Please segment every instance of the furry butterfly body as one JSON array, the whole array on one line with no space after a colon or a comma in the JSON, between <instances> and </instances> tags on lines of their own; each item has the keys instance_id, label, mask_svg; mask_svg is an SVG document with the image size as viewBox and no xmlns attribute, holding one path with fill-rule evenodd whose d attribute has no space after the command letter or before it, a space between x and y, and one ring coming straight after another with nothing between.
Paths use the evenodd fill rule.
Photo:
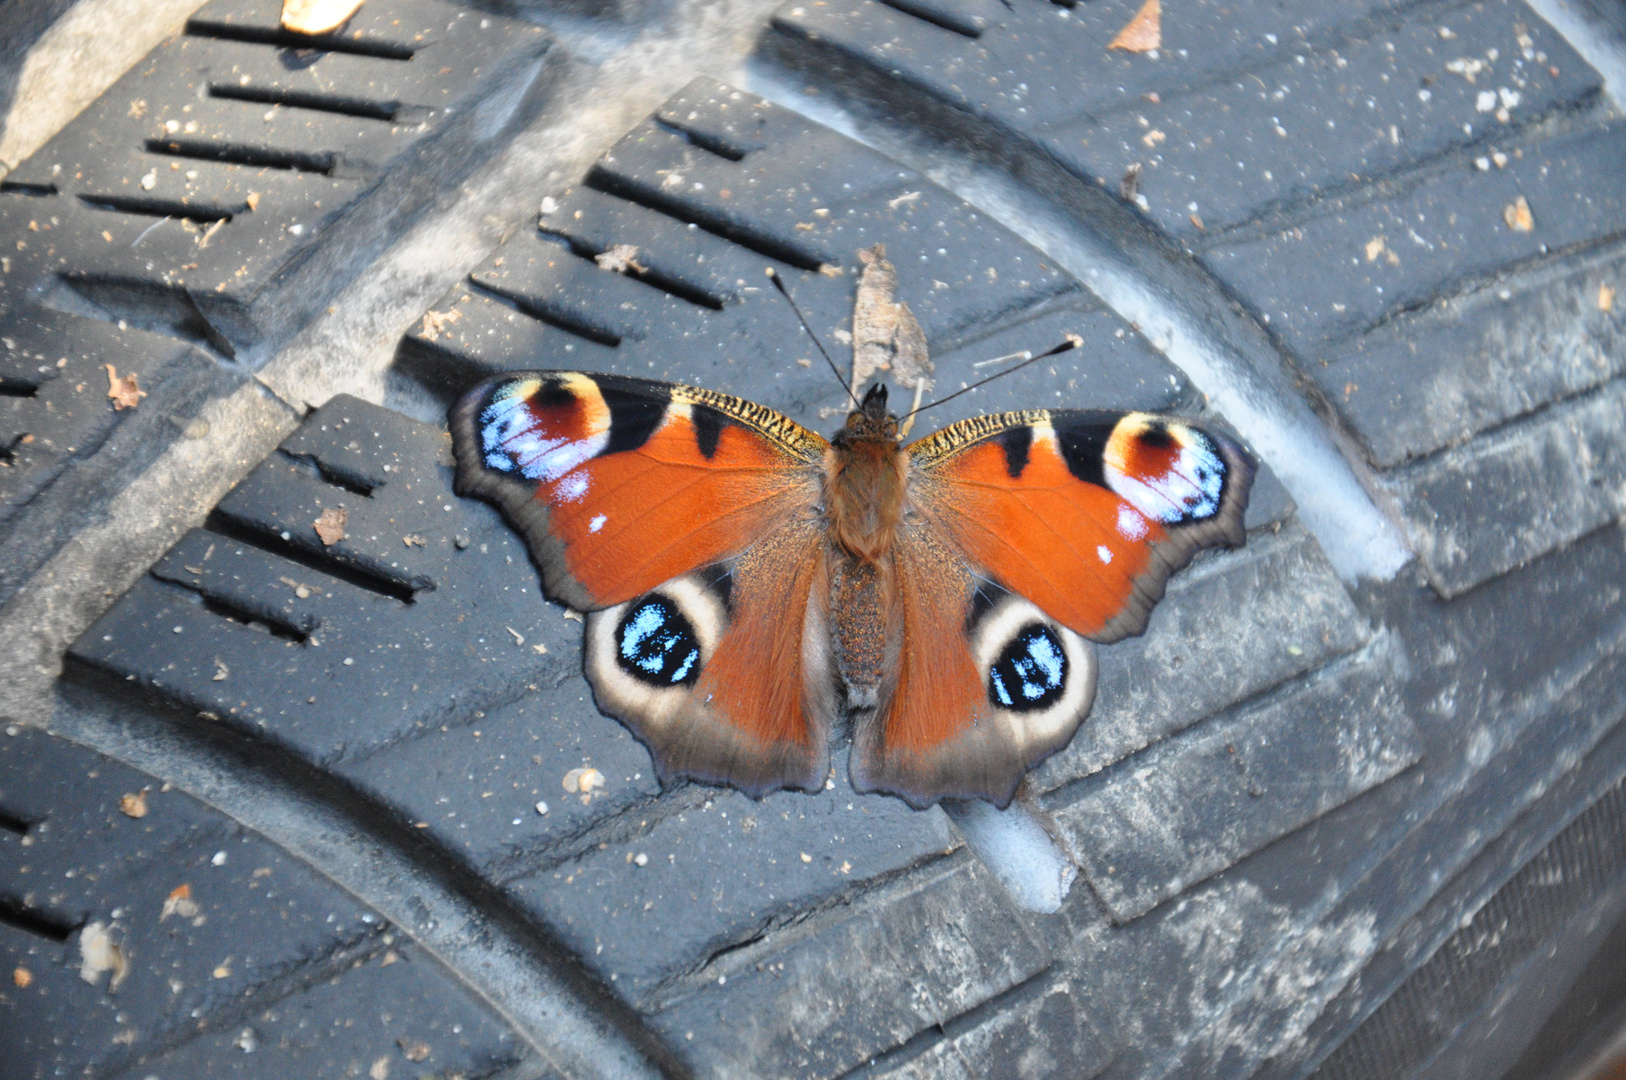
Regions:
<instances>
[{"instance_id":1,"label":"furry butterfly body","mask_svg":"<svg viewBox=\"0 0 1626 1080\"><path fill-rule=\"evenodd\" d=\"M1225 437L1154 414L1035 409L973 418L904 446L884 388L876 385L829 441L772 410L728 395L668 383L578 372L531 372L496 377L472 389L451 412L458 491L494 501L525 536L551 597L587 613L584 666L600 709L621 721L648 746L660 775L732 785L755 796L783 788L818 791L829 772L831 734L851 731L849 771L855 790L891 793L920 808L947 797L976 797L1007 806L1024 774L1070 741L1094 700L1094 645L1141 632L1168 578L1203 547L1240 544L1253 463Z\"/></svg>"}]
</instances>

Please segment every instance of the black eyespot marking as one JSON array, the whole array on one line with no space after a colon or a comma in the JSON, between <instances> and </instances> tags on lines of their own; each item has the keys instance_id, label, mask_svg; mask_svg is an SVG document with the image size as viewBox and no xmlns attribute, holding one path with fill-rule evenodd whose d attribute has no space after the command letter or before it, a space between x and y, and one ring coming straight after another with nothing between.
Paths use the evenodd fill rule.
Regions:
<instances>
[{"instance_id":1,"label":"black eyespot marking","mask_svg":"<svg viewBox=\"0 0 1626 1080\"><path fill-rule=\"evenodd\" d=\"M1048 626L1034 622L1022 628L1007 645L991 668L989 676L989 697L991 703L1011 711L1024 712L1046 709L1060 699L1065 691L1068 674L1068 660L1061 641Z\"/></svg>"},{"instance_id":2,"label":"black eyespot marking","mask_svg":"<svg viewBox=\"0 0 1626 1080\"><path fill-rule=\"evenodd\" d=\"M619 385L611 378L599 376L597 380L600 393L610 413L610 426L607 443L601 454L605 455L637 449L645 444L664 418L670 402L669 394L664 398L654 396L642 386L630 388Z\"/></svg>"},{"instance_id":3,"label":"black eyespot marking","mask_svg":"<svg viewBox=\"0 0 1626 1080\"><path fill-rule=\"evenodd\" d=\"M616 629L615 638L618 662L623 670L636 679L660 689L692 684L698 677L700 664L700 646L692 625L673 602L663 596L652 594L634 603Z\"/></svg>"},{"instance_id":4,"label":"black eyespot marking","mask_svg":"<svg viewBox=\"0 0 1626 1080\"><path fill-rule=\"evenodd\" d=\"M695 404L690 407L691 418L696 430L696 437L698 448L705 459L709 460L715 455L723 426L727 422L723 414L712 408L701 404Z\"/></svg>"},{"instance_id":5,"label":"black eyespot marking","mask_svg":"<svg viewBox=\"0 0 1626 1080\"><path fill-rule=\"evenodd\" d=\"M1071 474L1082 481L1103 487L1107 486L1103 465L1105 450L1116 422L1116 416L1088 415L1077 420L1056 426L1057 441L1064 460Z\"/></svg>"},{"instance_id":6,"label":"black eyespot marking","mask_svg":"<svg viewBox=\"0 0 1626 1080\"><path fill-rule=\"evenodd\" d=\"M995 437L995 441L999 443L1005 452L1007 472L1010 477L1015 478L1020 476L1028 463L1033 436L1032 426L1024 424L1005 430Z\"/></svg>"},{"instance_id":7,"label":"black eyespot marking","mask_svg":"<svg viewBox=\"0 0 1626 1080\"><path fill-rule=\"evenodd\" d=\"M1139 442L1145 447L1157 449L1164 449L1175 445L1176 440L1166 424L1159 421L1152 421L1147 424L1137 437Z\"/></svg>"},{"instance_id":8,"label":"black eyespot marking","mask_svg":"<svg viewBox=\"0 0 1626 1080\"><path fill-rule=\"evenodd\" d=\"M546 379L530 400L537 406L543 408L558 408L573 407L579 404L579 397L562 383L551 379Z\"/></svg>"}]
</instances>

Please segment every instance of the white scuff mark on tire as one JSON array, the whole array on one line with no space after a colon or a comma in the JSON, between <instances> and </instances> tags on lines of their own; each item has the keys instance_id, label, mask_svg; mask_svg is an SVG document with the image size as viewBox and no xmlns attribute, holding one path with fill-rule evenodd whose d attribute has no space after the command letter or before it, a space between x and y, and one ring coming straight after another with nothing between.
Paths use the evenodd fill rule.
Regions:
<instances>
[{"instance_id":1,"label":"white scuff mark on tire","mask_svg":"<svg viewBox=\"0 0 1626 1080\"><path fill-rule=\"evenodd\" d=\"M1014 802L1003 812L981 799L944 801L942 808L962 834L968 846L996 876L1019 907L1046 914L1058 911L1077 876L1077 869L1053 841L1040 821L1022 803Z\"/></svg>"}]
</instances>

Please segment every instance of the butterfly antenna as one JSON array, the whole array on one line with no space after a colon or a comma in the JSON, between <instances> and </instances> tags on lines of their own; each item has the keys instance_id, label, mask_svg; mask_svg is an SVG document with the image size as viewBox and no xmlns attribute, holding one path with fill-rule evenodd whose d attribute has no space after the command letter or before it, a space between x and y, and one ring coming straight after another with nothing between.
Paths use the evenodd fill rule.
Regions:
<instances>
[{"instance_id":1,"label":"butterfly antenna","mask_svg":"<svg viewBox=\"0 0 1626 1080\"><path fill-rule=\"evenodd\" d=\"M788 292L778 272L772 267L768 267L765 272L778 291L785 299L803 327L855 406L861 408L861 404L856 397L850 385L842 375L834 362Z\"/></svg>"},{"instance_id":2,"label":"butterfly antenna","mask_svg":"<svg viewBox=\"0 0 1626 1080\"><path fill-rule=\"evenodd\" d=\"M1081 347L1084 341L1077 334L1067 334L1061 343L1045 352L1030 356L1022 362L963 388L956 392L925 405L914 408L905 419L910 419L917 414L946 403L957 397L983 386L997 379L1014 373L1041 360ZM998 359L1003 360L1022 355L1019 353Z\"/></svg>"}]
</instances>

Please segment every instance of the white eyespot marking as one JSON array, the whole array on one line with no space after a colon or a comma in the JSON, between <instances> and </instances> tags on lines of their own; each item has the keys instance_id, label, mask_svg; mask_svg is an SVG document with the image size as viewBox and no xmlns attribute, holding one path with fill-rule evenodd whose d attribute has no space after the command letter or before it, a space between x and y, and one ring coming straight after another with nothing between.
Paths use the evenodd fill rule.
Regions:
<instances>
[{"instance_id":1,"label":"white eyespot marking","mask_svg":"<svg viewBox=\"0 0 1626 1080\"><path fill-rule=\"evenodd\" d=\"M599 532L607 521L607 516L603 514L599 514L592 518L589 523L589 532L594 533Z\"/></svg>"},{"instance_id":2,"label":"white eyespot marking","mask_svg":"<svg viewBox=\"0 0 1626 1080\"><path fill-rule=\"evenodd\" d=\"M1148 531L1148 525L1146 519L1134 509L1128 506L1124 506L1119 509L1116 525L1120 535L1132 541L1138 541L1144 538Z\"/></svg>"},{"instance_id":3,"label":"white eyespot marking","mask_svg":"<svg viewBox=\"0 0 1626 1080\"><path fill-rule=\"evenodd\" d=\"M1096 552L1099 558L1103 564L1110 564L1113 558L1113 554L1107 546L1103 545L1098 545Z\"/></svg>"}]
</instances>

